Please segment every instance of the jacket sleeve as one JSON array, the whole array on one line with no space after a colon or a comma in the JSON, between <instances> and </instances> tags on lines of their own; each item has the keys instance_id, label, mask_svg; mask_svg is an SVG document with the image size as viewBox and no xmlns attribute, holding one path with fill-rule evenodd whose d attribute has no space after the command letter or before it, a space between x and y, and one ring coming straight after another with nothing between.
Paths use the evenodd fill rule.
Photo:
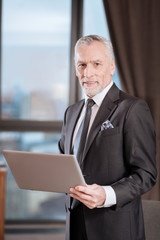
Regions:
<instances>
[{"instance_id":1,"label":"jacket sleeve","mask_svg":"<svg viewBox=\"0 0 160 240\"><path fill-rule=\"evenodd\" d=\"M64 154L65 153L64 146L65 140L66 126L66 117L68 108L67 108L64 115L64 119L61 132L61 137L58 143L59 150L61 154Z\"/></svg>"},{"instance_id":2,"label":"jacket sleeve","mask_svg":"<svg viewBox=\"0 0 160 240\"><path fill-rule=\"evenodd\" d=\"M117 208L123 207L123 206L151 189L155 183L157 174L156 167L156 142L155 131L153 122L150 111L146 103L142 100L138 100L131 106L126 116L124 126L123 132L124 136L124 158L129 174L112 185L113 188L116 194L117 204Z\"/></svg>"}]
</instances>

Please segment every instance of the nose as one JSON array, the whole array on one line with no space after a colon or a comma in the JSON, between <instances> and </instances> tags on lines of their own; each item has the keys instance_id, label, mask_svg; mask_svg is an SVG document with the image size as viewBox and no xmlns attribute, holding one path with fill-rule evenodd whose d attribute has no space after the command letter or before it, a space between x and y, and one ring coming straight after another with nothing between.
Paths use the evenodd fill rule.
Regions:
<instances>
[{"instance_id":1,"label":"nose","mask_svg":"<svg viewBox=\"0 0 160 240\"><path fill-rule=\"evenodd\" d=\"M89 78L93 76L94 72L94 70L91 64L87 64L87 65L84 71L84 76L87 78Z\"/></svg>"}]
</instances>

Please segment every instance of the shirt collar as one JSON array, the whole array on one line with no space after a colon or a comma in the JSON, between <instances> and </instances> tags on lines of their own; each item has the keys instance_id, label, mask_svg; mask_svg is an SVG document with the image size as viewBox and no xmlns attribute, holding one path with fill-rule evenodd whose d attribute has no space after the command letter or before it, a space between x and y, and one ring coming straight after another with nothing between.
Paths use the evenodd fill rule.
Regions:
<instances>
[{"instance_id":1,"label":"shirt collar","mask_svg":"<svg viewBox=\"0 0 160 240\"><path fill-rule=\"evenodd\" d=\"M92 98L98 106L99 108L105 96L108 92L111 87L112 87L113 83L113 81L111 81L111 82L107 87L102 90L104 91L102 91L96 95ZM88 98L86 95L85 100L85 104Z\"/></svg>"}]
</instances>

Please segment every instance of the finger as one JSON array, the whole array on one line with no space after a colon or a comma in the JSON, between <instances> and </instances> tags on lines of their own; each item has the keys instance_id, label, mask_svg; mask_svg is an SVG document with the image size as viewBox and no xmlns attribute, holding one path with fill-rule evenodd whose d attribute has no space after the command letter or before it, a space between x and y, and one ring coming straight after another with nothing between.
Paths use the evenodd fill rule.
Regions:
<instances>
[{"instance_id":1,"label":"finger","mask_svg":"<svg viewBox=\"0 0 160 240\"><path fill-rule=\"evenodd\" d=\"M91 188L91 185L83 186L78 185L80 186L76 186L75 189L76 190L80 192L84 193L88 195L93 195L94 194L94 190L92 186Z\"/></svg>"},{"instance_id":2,"label":"finger","mask_svg":"<svg viewBox=\"0 0 160 240\"><path fill-rule=\"evenodd\" d=\"M92 209L96 207L96 204L94 202L83 199L78 196L74 194L70 194L70 196L78 200L88 207L88 208Z\"/></svg>"},{"instance_id":3,"label":"finger","mask_svg":"<svg viewBox=\"0 0 160 240\"><path fill-rule=\"evenodd\" d=\"M92 196L82 192L75 190L74 189L70 195L70 197L72 193L73 194L79 197L80 199L90 201L92 200Z\"/></svg>"},{"instance_id":4,"label":"finger","mask_svg":"<svg viewBox=\"0 0 160 240\"><path fill-rule=\"evenodd\" d=\"M71 188L70 191L71 194L80 195L78 194L83 193L79 191L74 188Z\"/></svg>"},{"instance_id":5,"label":"finger","mask_svg":"<svg viewBox=\"0 0 160 240\"><path fill-rule=\"evenodd\" d=\"M80 200L79 196L75 194L70 194L70 197L74 198L78 200Z\"/></svg>"},{"instance_id":6,"label":"finger","mask_svg":"<svg viewBox=\"0 0 160 240\"><path fill-rule=\"evenodd\" d=\"M87 190L86 192L85 188L80 188L79 190L76 186L76 188L72 188L71 187L70 192L79 196L83 197L82 194L88 195Z\"/></svg>"},{"instance_id":7,"label":"finger","mask_svg":"<svg viewBox=\"0 0 160 240\"><path fill-rule=\"evenodd\" d=\"M84 203L86 205L92 205L90 206L95 207L96 203L97 203L97 201L96 197L89 195L86 194L78 191L79 192L74 191L76 192L69 195L74 198L75 198L80 201Z\"/></svg>"},{"instance_id":8,"label":"finger","mask_svg":"<svg viewBox=\"0 0 160 240\"><path fill-rule=\"evenodd\" d=\"M73 194L70 194L71 197L78 200L83 203L85 204L89 204L89 201L83 199L77 195Z\"/></svg>"},{"instance_id":9,"label":"finger","mask_svg":"<svg viewBox=\"0 0 160 240\"><path fill-rule=\"evenodd\" d=\"M75 189L74 188L70 188L70 192L73 193L74 193Z\"/></svg>"}]
</instances>

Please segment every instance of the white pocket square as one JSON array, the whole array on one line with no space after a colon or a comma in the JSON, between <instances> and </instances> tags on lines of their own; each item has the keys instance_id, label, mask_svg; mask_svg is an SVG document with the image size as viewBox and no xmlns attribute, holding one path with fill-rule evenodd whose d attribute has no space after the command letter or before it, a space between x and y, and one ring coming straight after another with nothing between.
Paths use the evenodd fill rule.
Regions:
<instances>
[{"instance_id":1,"label":"white pocket square","mask_svg":"<svg viewBox=\"0 0 160 240\"><path fill-rule=\"evenodd\" d=\"M101 127L101 131L112 128L114 128L114 127L110 121L108 120L106 120L106 121L102 123Z\"/></svg>"}]
</instances>

